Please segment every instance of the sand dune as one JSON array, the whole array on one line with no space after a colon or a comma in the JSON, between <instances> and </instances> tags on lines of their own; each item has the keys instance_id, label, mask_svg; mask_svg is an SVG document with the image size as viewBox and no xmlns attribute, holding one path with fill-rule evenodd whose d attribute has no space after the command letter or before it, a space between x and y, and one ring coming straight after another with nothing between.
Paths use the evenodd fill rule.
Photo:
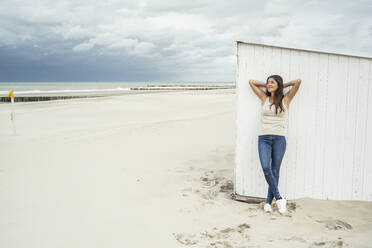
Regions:
<instances>
[{"instance_id":1,"label":"sand dune","mask_svg":"<svg viewBox=\"0 0 372 248\"><path fill-rule=\"evenodd\" d=\"M49 247L229 247L372 247L372 203L359 201L328 201L304 198L288 202L288 212L283 215L279 214L275 205L273 214L263 213L263 204L250 204L232 200L235 139L235 90L211 90L204 91L169 92L105 97L94 99L79 99L26 103L16 103L16 120L17 136L12 135L9 117L10 109L8 104L0 104L0 153L2 160L0 167L0 247Z\"/></svg>"}]
</instances>

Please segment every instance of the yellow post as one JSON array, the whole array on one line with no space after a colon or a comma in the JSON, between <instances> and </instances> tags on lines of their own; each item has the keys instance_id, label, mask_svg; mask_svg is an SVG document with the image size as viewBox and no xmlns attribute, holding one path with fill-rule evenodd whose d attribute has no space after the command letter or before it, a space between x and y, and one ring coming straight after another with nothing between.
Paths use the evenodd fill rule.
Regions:
<instances>
[{"instance_id":1,"label":"yellow post","mask_svg":"<svg viewBox=\"0 0 372 248\"><path fill-rule=\"evenodd\" d=\"M10 96L11 100L11 116L10 118L12 122L13 135L17 134L16 133L15 119L14 110L14 91L13 89L9 92L8 97L9 98Z\"/></svg>"}]
</instances>

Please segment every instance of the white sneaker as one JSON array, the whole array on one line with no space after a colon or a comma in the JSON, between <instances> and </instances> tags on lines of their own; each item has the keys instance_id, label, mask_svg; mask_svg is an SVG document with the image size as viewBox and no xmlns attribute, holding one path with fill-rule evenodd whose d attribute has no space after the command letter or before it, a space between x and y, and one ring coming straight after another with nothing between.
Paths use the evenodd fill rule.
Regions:
<instances>
[{"instance_id":1,"label":"white sneaker","mask_svg":"<svg viewBox=\"0 0 372 248\"><path fill-rule=\"evenodd\" d=\"M264 211L267 212L272 212L273 211L271 205L269 203L265 203L264 207Z\"/></svg>"},{"instance_id":2,"label":"white sneaker","mask_svg":"<svg viewBox=\"0 0 372 248\"><path fill-rule=\"evenodd\" d=\"M276 200L276 203L278 207L278 211L281 213L285 213L286 211L286 205L287 201L286 199L282 197L282 199Z\"/></svg>"}]
</instances>

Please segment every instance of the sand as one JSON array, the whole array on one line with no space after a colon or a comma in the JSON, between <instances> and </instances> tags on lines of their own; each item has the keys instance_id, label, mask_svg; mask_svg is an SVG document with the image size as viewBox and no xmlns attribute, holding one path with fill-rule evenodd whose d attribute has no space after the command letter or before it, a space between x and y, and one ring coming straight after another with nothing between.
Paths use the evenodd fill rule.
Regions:
<instances>
[{"instance_id":1,"label":"sand","mask_svg":"<svg viewBox=\"0 0 372 248\"><path fill-rule=\"evenodd\" d=\"M153 93L82 99L60 100L44 102L16 103L16 136L12 135L9 104L0 104L0 204L0 247L8 248L93 247L158 247L166 248L185 247L372 247L372 203L360 201L331 201L303 198L289 201L287 214L280 215L274 205L274 213L263 213L263 204L251 204L232 200L235 140L236 99L235 90L195 91Z\"/></svg>"}]
</instances>

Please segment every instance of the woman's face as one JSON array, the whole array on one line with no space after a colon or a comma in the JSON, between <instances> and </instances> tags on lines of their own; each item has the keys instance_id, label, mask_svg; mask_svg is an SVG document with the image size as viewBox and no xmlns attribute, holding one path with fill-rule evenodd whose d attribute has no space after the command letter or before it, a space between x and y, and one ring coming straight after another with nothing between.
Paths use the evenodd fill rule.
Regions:
<instances>
[{"instance_id":1,"label":"woman's face","mask_svg":"<svg viewBox=\"0 0 372 248\"><path fill-rule=\"evenodd\" d=\"M275 92L278 87L278 83L272 78L269 78L266 84L267 91L270 92Z\"/></svg>"}]
</instances>

